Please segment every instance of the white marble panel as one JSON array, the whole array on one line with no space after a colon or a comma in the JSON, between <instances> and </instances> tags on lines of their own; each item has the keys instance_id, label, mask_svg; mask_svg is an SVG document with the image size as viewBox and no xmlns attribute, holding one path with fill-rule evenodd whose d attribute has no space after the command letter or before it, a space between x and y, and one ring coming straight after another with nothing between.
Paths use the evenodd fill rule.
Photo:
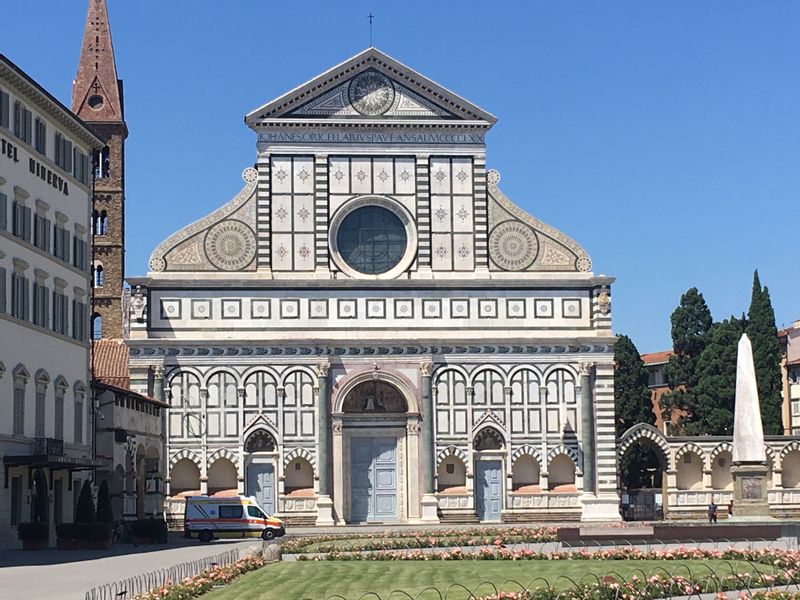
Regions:
<instances>
[{"instance_id":1,"label":"white marble panel","mask_svg":"<svg viewBox=\"0 0 800 600\"><path fill-rule=\"evenodd\" d=\"M285 412L283 420L283 431L284 435L292 436L297 434L297 421L295 412Z\"/></svg>"},{"instance_id":2,"label":"white marble panel","mask_svg":"<svg viewBox=\"0 0 800 600\"><path fill-rule=\"evenodd\" d=\"M471 196L468 197L462 196L453 197L453 213L452 217L453 227L453 231L458 232L474 232L473 217L473 200Z\"/></svg>"},{"instance_id":3,"label":"white marble panel","mask_svg":"<svg viewBox=\"0 0 800 600\"><path fill-rule=\"evenodd\" d=\"M415 158L399 158L395 160L395 194L415 194L416 190L416 181Z\"/></svg>"},{"instance_id":4,"label":"white marble panel","mask_svg":"<svg viewBox=\"0 0 800 600\"><path fill-rule=\"evenodd\" d=\"M292 182L291 173L292 171L291 158L272 158L271 175L272 173L271 184L271 190L273 194L278 193L291 193L292 189Z\"/></svg>"},{"instance_id":5,"label":"white marble panel","mask_svg":"<svg viewBox=\"0 0 800 600\"><path fill-rule=\"evenodd\" d=\"M287 195L281 195L273 194L271 200L271 226L273 232L292 232L292 197Z\"/></svg>"},{"instance_id":6,"label":"white marble panel","mask_svg":"<svg viewBox=\"0 0 800 600\"><path fill-rule=\"evenodd\" d=\"M431 197L431 230L434 232L447 232L451 231L452 225L452 217L450 196L435 195Z\"/></svg>"},{"instance_id":7,"label":"white marble panel","mask_svg":"<svg viewBox=\"0 0 800 600\"><path fill-rule=\"evenodd\" d=\"M314 197L311 195L296 195L294 198L293 216L294 216L293 230L296 232L314 232Z\"/></svg>"},{"instance_id":8,"label":"white marble panel","mask_svg":"<svg viewBox=\"0 0 800 600\"><path fill-rule=\"evenodd\" d=\"M431 194L451 194L450 171L450 163L449 159L437 158L430 159L430 186Z\"/></svg>"},{"instance_id":9,"label":"white marble panel","mask_svg":"<svg viewBox=\"0 0 800 600\"><path fill-rule=\"evenodd\" d=\"M473 190L472 163L471 159L465 158L454 158L452 162L452 192L455 194L472 194Z\"/></svg>"},{"instance_id":10,"label":"white marble panel","mask_svg":"<svg viewBox=\"0 0 800 600\"><path fill-rule=\"evenodd\" d=\"M294 193L299 194L313 194L314 190L314 165L312 157L296 157L294 160Z\"/></svg>"},{"instance_id":11,"label":"white marble panel","mask_svg":"<svg viewBox=\"0 0 800 600\"><path fill-rule=\"evenodd\" d=\"M555 433L560 431L559 409L547 409L547 433Z\"/></svg>"},{"instance_id":12,"label":"white marble panel","mask_svg":"<svg viewBox=\"0 0 800 600\"><path fill-rule=\"evenodd\" d=\"M449 412L445 410L438 410L437 413L437 433L444 434L450 433Z\"/></svg>"},{"instance_id":13,"label":"white marble panel","mask_svg":"<svg viewBox=\"0 0 800 600\"><path fill-rule=\"evenodd\" d=\"M540 409L529 409L528 414L528 433L541 433L540 413Z\"/></svg>"},{"instance_id":14,"label":"white marble panel","mask_svg":"<svg viewBox=\"0 0 800 600\"><path fill-rule=\"evenodd\" d=\"M305 436L314 436L314 411L301 411L301 434Z\"/></svg>"},{"instance_id":15,"label":"white marble panel","mask_svg":"<svg viewBox=\"0 0 800 600\"><path fill-rule=\"evenodd\" d=\"M271 301L268 299L251 299L251 318L256 319L269 319L271 315Z\"/></svg>"},{"instance_id":16,"label":"white marble panel","mask_svg":"<svg viewBox=\"0 0 800 600\"><path fill-rule=\"evenodd\" d=\"M225 435L231 437L238 436L238 429L237 412L225 412Z\"/></svg>"},{"instance_id":17,"label":"white marble panel","mask_svg":"<svg viewBox=\"0 0 800 600\"><path fill-rule=\"evenodd\" d=\"M467 430L467 411L462 409L463 410L454 410L454 433L459 434L466 434Z\"/></svg>"},{"instance_id":18,"label":"white marble panel","mask_svg":"<svg viewBox=\"0 0 800 600\"><path fill-rule=\"evenodd\" d=\"M431 234L431 237L432 268L435 270L451 270L451 263L452 244L450 234L438 233Z\"/></svg>"},{"instance_id":19,"label":"white marble panel","mask_svg":"<svg viewBox=\"0 0 800 600\"><path fill-rule=\"evenodd\" d=\"M291 234L272 234L272 266L273 270L291 270L292 266L292 257L293 251Z\"/></svg>"},{"instance_id":20,"label":"white marble panel","mask_svg":"<svg viewBox=\"0 0 800 600\"><path fill-rule=\"evenodd\" d=\"M472 234L453 234L453 269L462 271L474 269L474 242Z\"/></svg>"},{"instance_id":21,"label":"white marble panel","mask_svg":"<svg viewBox=\"0 0 800 600\"><path fill-rule=\"evenodd\" d=\"M221 415L217 412L209 412L207 415L207 432L209 437L220 437L221 433Z\"/></svg>"},{"instance_id":22,"label":"white marble panel","mask_svg":"<svg viewBox=\"0 0 800 600\"><path fill-rule=\"evenodd\" d=\"M305 233L303 234L297 234L294 241L295 245L295 270L302 271L307 271L314 270L314 233Z\"/></svg>"},{"instance_id":23,"label":"white marble panel","mask_svg":"<svg viewBox=\"0 0 800 600\"><path fill-rule=\"evenodd\" d=\"M169 428L170 436L175 437L183 437L183 415L180 413L170 413Z\"/></svg>"},{"instance_id":24,"label":"white marble panel","mask_svg":"<svg viewBox=\"0 0 800 600\"><path fill-rule=\"evenodd\" d=\"M331 158L329 161L329 190L331 194L349 194L349 161L345 158Z\"/></svg>"},{"instance_id":25,"label":"white marble panel","mask_svg":"<svg viewBox=\"0 0 800 600\"><path fill-rule=\"evenodd\" d=\"M511 409L511 429L512 433L524 433L525 429L524 422L524 411L520 409Z\"/></svg>"},{"instance_id":26,"label":"white marble panel","mask_svg":"<svg viewBox=\"0 0 800 600\"><path fill-rule=\"evenodd\" d=\"M394 164L392 158L375 158L373 162L373 179L374 185L373 192L380 194L394 194Z\"/></svg>"},{"instance_id":27,"label":"white marble panel","mask_svg":"<svg viewBox=\"0 0 800 600\"><path fill-rule=\"evenodd\" d=\"M355 158L351 160L352 192L356 194L367 194L372 192L372 177L371 160Z\"/></svg>"}]
</instances>

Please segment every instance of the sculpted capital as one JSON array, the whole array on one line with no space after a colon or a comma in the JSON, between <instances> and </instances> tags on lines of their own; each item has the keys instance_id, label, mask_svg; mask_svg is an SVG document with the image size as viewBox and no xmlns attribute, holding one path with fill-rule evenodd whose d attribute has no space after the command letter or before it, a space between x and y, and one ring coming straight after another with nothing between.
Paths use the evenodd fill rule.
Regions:
<instances>
[{"instance_id":1,"label":"sculpted capital","mask_svg":"<svg viewBox=\"0 0 800 600\"><path fill-rule=\"evenodd\" d=\"M422 362L419 367L422 377L430 377L432 373L433 367L433 362Z\"/></svg>"},{"instance_id":2,"label":"sculpted capital","mask_svg":"<svg viewBox=\"0 0 800 600\"><path fill-rule=\"evenodd\" d=\"M320 362L315 365L315 370L318 377L327 377L330 369L330 363L326 361L324 362Z\"/></svg>"}]
</instances>

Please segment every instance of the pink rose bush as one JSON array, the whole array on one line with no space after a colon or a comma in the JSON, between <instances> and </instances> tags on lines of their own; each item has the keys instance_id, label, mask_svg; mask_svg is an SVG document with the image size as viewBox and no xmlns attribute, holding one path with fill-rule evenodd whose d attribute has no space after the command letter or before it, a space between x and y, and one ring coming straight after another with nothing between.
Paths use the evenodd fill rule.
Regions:
<instances>
[{"instance_id":1,"label":"pink rose bush","mask_svg":"<svg viewBox=\"0 0 800 600\"><path fill-rule=\"evenodd\" d=\"M193 577L189 577L177 582L167 582L162 586L147 593L136 596L133 600L188 600L199 597L215 587L224 585L229 583L244 573L263 567L267 562L261 557L256 555L240 559L229 565L213 567L205 570Z\"/></svg>"},{"instance_id":2,"label":"pink rose bush","mask_svg":"<svg viewBox=\"0 0 800 600\"><path fill-rule=\"evenodd\" d=\"M370 534L353 541L353 534L317 536L288 540L282 544L283 554L300 554L312 552L335 552L339 551L354 552L424 548L437 548L493 545L499 547L507 544L551 542L557 539L557 528L545 527L536 528L514 527L501 529L448 529L425 531L404 531L378 535Z\"/></svg>"}]
</instances>

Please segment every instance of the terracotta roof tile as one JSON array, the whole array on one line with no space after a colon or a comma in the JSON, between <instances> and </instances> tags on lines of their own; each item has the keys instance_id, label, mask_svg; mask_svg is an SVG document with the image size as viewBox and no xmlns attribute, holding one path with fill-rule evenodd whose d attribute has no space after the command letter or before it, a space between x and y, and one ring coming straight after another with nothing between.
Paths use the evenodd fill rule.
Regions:
<instances>
[{"instance_id":1,"label":"terracotta roof tile","mask_svg":"<svg viewBox=\"0 0 800 600\"><path fill-rule=\"evenodd\" d=\"M126 389L130 388L129 361L129 351L122 339L102 339L93 342L92 347L93 355L93 370L95 380L120 388Z\"/></svg>"},{"instance_id":2,"label":"terracotta roof tile","mask_svg":"<svg viewBox=\"0 0 800 600\"><path fill-rule=\"evenodd\" d=\"M659 352L649 353L640 355L645 365L656 364L667 363L669 359L673 353L672 351L661 351Z\"/></svg>"}]
</instances>

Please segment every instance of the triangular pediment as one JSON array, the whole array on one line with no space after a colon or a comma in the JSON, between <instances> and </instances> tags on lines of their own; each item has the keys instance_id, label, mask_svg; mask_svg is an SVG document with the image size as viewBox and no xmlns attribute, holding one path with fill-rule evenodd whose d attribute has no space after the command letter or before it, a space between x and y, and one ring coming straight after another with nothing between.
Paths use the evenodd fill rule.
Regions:
<instances>
[{"instance_id":1,"label":"triangular pediment","mask_svg":"<svg viewBox=\"0 0 800 600\"><path fill-rule=\"evenodd\" d=\"M245 121L251 127L274 122L299 119L325 120L329 119L390 120L460 121L483 122L489 127L497 120L491 114L374 48L369 48L359 54L248 114Z\"/></svg>"}]
</instances>

